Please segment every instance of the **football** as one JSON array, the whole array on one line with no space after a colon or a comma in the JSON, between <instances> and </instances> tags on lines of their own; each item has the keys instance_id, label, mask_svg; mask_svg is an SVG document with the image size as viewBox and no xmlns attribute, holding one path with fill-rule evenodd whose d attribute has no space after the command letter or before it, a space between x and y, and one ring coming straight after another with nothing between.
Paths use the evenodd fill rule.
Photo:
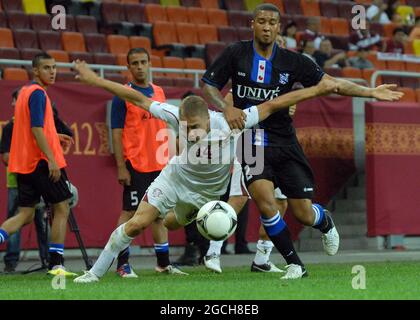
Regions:
<instances>
[{"instance_id":1,"label":"football","mask_svg":"<svg viewBox=\"0 0 420 320\"><path fill-rule=\"evenodd\" d=\"M228 203L221 201L212 201L207 203L199 210L196 221L199 232L206 238L210 240L220 241L225 240L231 236L235 232L237 224L237 216L235 211Z\"/></svg>"}]
</instances>

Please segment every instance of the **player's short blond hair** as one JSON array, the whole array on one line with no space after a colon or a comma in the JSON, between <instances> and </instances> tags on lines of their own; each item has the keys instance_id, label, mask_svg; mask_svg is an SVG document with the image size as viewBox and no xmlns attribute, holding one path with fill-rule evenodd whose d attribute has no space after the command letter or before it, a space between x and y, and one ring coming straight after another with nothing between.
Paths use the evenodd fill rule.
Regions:
<instances>
[{"instance_id":1,"label":"player's short blond hair","mask_svg":"<svg viewBox=\"0 0 420 320\"><path fill-rule=\"evenodd\" d=\"M186 118L198 116L201 117L209 117L208 109L208 105L204 99L202 97L198 96L189 96L183 100L180 107L180 117L185 119Z\"/></svg>"}]
</instances>

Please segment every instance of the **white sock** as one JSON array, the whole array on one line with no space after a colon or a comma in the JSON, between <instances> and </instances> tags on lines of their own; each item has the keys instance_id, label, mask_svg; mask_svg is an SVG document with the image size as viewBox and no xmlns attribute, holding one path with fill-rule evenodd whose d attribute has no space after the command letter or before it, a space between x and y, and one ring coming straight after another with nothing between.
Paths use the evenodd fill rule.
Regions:
<instances>
[{"instance_id":1,"label":"white sock","mask_svg":"<svg viewBox=\"0 0 420 320\"><path fill-rule=\"evenodd\" d=\"M210 245L206 255L209 256L214 255L212 254L219 255L221 254L221 249L223 245L223 241L215 241L211 240L210 243Z\"/></svg>"},{"instance_id":2,"label":"white sock","mask_svg":"<svg viewBox=\"0 0 420 320\"><path fill-rule=\"evenodd\" d=\"M97 277L102 277L108 270L111 266L116 257L118 256L119 252L128 247L134 238L130 237L126 234L124 230L125 224L121 224L118 228L114 230L109 239L104 249L101 253L98 259L90 270L90 272L94 273Z\"/></svg>"},{"instance_id":3,"label":"white sock","mask_svg":"<svg viewBox=\"0 0 420 320\"><path fill-rule=\"evenodd\" d=\"M257 251L254 259L254 263L258 265L262 265L268 263L269 259L272 249L274 246L272 242L273 241L258 240L257 247Z\"/></svg>"}]
</instances>

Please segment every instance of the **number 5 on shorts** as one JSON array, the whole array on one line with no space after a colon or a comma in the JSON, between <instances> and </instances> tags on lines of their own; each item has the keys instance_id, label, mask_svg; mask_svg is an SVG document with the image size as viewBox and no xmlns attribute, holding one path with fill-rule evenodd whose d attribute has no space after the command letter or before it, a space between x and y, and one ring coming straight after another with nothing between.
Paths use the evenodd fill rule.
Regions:
<instances>
[{"instance_id":1,"label":"number 5 on shorts","mask_svg":"<svg viewBox=\"0 0 420 320\"><path fill-rule=\"evenodd\" d=\"M139 204L138 192L136 191L131 191L130 194L131 204L132 206L136 206L136 208Z\"/></svg>"}]
</instances>

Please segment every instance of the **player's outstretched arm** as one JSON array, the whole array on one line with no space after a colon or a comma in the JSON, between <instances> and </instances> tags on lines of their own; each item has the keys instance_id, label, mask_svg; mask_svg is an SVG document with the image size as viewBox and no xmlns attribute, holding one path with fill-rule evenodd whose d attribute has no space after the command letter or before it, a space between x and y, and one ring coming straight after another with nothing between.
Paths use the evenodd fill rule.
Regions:
<instances>
[{"instance_id":1,"label":"player's outstretched arm","mask_svg":"<svg viewBox=\"0 0 420 320\"><path fill-rule=\"evenodd\" d=\"M338 85L338 89L337 93L344 96L364 97L369 98L374 98L378 100L387 101L398 101L405 94L395 90L398 86L394 84L384 84L379 86L375 88L364 87L350 81L342 79L334 78L326 74L322 78L321 82L325 81L330 80L336 81Z\"/></svg>"},{"instance_id":2,"label":"player's outstretched arm","mask_svg":"<svg viewBox=\"0 0 420 320\"><path fill-rule=\"evenodd\" d=\"M321 81L318 85L307 88L296 90L280 96L272 100L263 103L257 106L259 114L259 121L262 121L272 114L282 109L288 108L289 106L294 105L300 102L314 97L326 95L337 92L338 88L337 83L332 80L328 79L325 81Z\"/></svg>"},{"instance_id":3,"label":"player's outstretched arm","mask_svg":"<svg viewBox=\"0 0 420 320\"><path fill-rule=\"evenodd\" d=\"M115 82L104 79L100 77L91 69L89 67L87 63L83 61L78 60L74 62L77 73L76 78L83 83L102 88L108 91L124 100L131 102L131 103L148 111L150 106L153 101L145 96L141 93L137 91L127 87Z\"/></svg>"}]
</instances>

